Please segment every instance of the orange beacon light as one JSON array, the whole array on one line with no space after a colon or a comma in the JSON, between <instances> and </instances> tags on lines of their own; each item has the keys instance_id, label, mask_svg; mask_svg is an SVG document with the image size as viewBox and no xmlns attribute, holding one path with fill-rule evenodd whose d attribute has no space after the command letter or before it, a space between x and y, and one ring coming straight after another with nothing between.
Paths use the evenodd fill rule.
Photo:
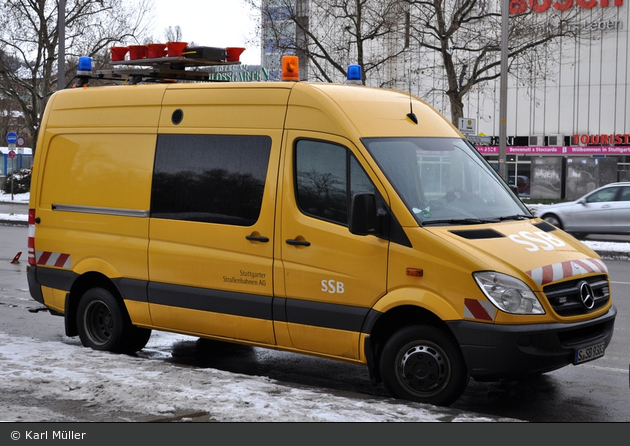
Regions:
<instances>
[{"instance_id":1,"label":"orange beacon light","mask_svg":"<svg viewBox=\"0 0 630 446\"><path fill-rule=\"evenodd\" d=\"M282 61L282 68L281 81L299 81L299 64L297 56L283 56Z\"/></svg>"}]
</instances>

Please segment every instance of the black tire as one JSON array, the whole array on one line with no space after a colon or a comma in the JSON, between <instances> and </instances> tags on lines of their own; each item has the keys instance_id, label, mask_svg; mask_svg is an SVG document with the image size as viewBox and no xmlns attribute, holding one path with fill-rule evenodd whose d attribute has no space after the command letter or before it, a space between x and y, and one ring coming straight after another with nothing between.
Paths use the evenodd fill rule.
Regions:
<instances>
[{"instance_id":1,"label":"black tire","mask_svg":"<svg viewBox=\"0 0 630 446\"><path fill-rule=\"evenodd\" d=\"M561 220L554 214L546 214L542 216L542 219L555 226L560 229L564 229Z\"/></svg>"},{"instance_id":2,"label":"black tire","mask_svg":"<svg viewBox=\"0 0 630 446\"><path fill-rule=\"evenodd\" d=\"M92 349L120 353L132 353L141 349L146 345L151 334L151 330L133 326L125 310L114 296L107 290L103 288L92 288L85 292L81 298L77 310L77 327L80 339L83 345Z\"/></svg>"},{"instance_id":3,"label":"black tire","mask_svg":"<svg viewBox=\"0 0 630 446\"><path fill-rule=\"evenodd\" d=\"M424 403L444 406L448 406L457 400L465 390L468 384L469 376L460 348L453 338L441 330L433 326L423 325L415 325L402 328L391 336L387 341L384 346L380 361L380 370L385 387L392 396L403 399Z\"/></svg>"},{"instance_id":4,"label":"black tire","mask_svg":"<svg viewBox=\"0 0 630 446\"><path fill-rule=\"evenodd\" d=\"M149 340L152 332L151 329L148 329L135 326L132 325L130 335L127 339L123 341L121 352L131 354L141 350L145 347Z\"/></svg>"}]
</instances>

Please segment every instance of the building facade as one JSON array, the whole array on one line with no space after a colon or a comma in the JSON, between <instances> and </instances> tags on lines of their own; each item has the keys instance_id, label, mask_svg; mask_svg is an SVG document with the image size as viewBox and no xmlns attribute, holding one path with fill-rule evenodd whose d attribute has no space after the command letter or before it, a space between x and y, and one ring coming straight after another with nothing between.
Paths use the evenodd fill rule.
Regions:
<instances>
[{"instance_id":1,"label":"building facade","mask_svg":"<svg viewBox=\"0 0 630 446\"><path fill-rule=\"evenodd\" d=\"M532 159L561 157L565 176L567 163L592 164L582 159L613 158L616 164L615 180L630 180L630 45L628 29L630 22L630 7L627 0L510 0L510 24L518 13L526 13L532 22L528 32L535 33L564 20L562 25L572 32L537 48L528 67L517 70L511 67L508 81L507 116L507 170L510 181L517 183L532 180ZM378 67L366 74L366 84L409 91L424 99L446 116L451 117L449 98L446 94L448 81L440 65L444 63L437 52L415 44L414 35L421 26L406 2L385 1L373 3L392 7L380 10L382 15L393 14L397 23L383 21L390 31L366 41L362 49L364 60ZM496 78L471 89L464 101L464 116L457 125L477 144L479 151L498 168L500 112L500 79ZM329 33L338 18L323 6L333 2L321 0L289 2L285 0L266 0L277 5L279 15L289 22L291 15L297 13L313 35L334 43L334 33ZM281 54L271 34L263 32L263 66L278 66ZM357 54L341 40L333 51L340 64L356 63ZM295 24L283 28L287 31L281 38L311 43ZM476 7L500 16L501 2L479 0ZM322 80L310 61L300 65L308 69L307 81ZM445 0L443 5L453 8L461 4L461 0ZM348 34L338 27L337 39L348 40ZM600 183L592 182L578 190L596 188ZM518 39L520 35L511 29L510 38ZM562 189L562 198L571 196ZM496 38L500 30L490 30ZM335 81L343 81L341 77L333 75ZM270 29L268 21L263 30ZM469 30L469 35L474 36L474 30Z\"/></svg>"}]
</instances>

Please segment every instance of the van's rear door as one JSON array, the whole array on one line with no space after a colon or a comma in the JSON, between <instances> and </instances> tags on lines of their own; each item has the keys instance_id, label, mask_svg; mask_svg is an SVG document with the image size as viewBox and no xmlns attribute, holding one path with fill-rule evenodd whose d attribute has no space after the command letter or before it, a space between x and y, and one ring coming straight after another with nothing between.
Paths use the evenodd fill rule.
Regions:
<instances>
[{"instance_id":1,"label":"van's rear door","mask_svg":"<svg viewBox=\"0 0 630 446\"><path fill-rule=\"evenodd\" d=\"M273 220L279 151L269 135L162 135L158 138L152 194L149 253L149 298L152 321L154 326L183 332L274 344L272 305Z\"/></svg>"},{"instance_id":2,"label":"van's rear door","mask_svg":"<svg viewBox=\"0 0 630 446\"><path fill-rule=\"evenodd\" d=\"M207 84L173 84L165 93L160 121L152 191L149 252L149 300L153 325L182 332L272 345L276 343L273 328L273 277L274 218L281 138L290 85L273 83L211 83Z\"/></svg>"}]
</instances>

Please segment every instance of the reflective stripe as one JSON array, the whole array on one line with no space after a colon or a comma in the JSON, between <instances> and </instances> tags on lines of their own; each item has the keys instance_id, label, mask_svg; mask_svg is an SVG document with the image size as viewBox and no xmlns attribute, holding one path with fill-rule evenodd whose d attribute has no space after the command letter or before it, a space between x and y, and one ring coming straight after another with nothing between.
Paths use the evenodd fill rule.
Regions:
<instances>
[{"instance_id":1,"label":"reflective stripe","mask_svg":"<svg viewBox=\"0 0 630 446\"><path fill-rule=\"evenodd\" d=\"M44 251L36 251L36 260L37 265L50 266L69 269L71 266L71 258L69 254L56 253Z\"/></svg>"},{"instance_id":2,"label":"reflective stripe","mask_svg":"<svg viewBox=\"0 0 630 446\"><path fill-rule=\"evenodd\" d=\"M589 258L591 259L584 259L574 260L543 266L526 272L539 286L570 277L593 273L609 273L605 264L601 259Z\"/></svg>"},{"instance_id":3,"label":"reflective stripe","mask_svg":"<svg viewBox=\"0 0 630 446\"><path fill-rule=\"evenodd\" d=\"M464 316L465 318L482 320L489 321L494 321L494 317L496 313L496 310L493 304L487 301L483 301L472 299L465 299Z\"/></svg>"}]
</instances>

